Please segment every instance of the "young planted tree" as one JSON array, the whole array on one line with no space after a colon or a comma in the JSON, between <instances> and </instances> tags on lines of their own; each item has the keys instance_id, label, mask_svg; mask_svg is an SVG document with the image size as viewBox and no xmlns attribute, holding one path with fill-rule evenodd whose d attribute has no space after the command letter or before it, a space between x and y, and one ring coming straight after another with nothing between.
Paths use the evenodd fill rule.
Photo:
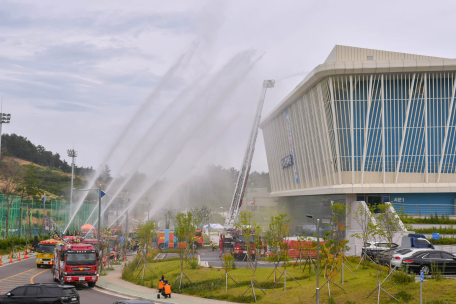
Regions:
<instances>
[{"instance_id":1,"label":"young planted tree","mask_svg":"<svg viewBox=\"0 0 456 304\"><path fill-rule=\"evenodd\" d=\"M258 260L263 246L262 240L260 236L262 229L260 225L259 225L253 220L252 213L248 211L244 211L239 214L239 221L235 224L236 228L240 230L244 236L246 246L247 258L247 262L250 267L252 271L252 276L251 283L248 288L243 295L250 289L252 290L252 295L256 303L255 285L259 287L255 279L255 275L258 264ZM265 293L260 287L259 289L265 294Z\"/></svg>"},{"instance_id":2,"label":"young planted tree","mask_svg":"<svg viewBox=\"0 0 456 304\"><path fill-rule=\"evenodd\" d=\"M2 173L0 176L0 180L3 184L1 189L6 198L6 238L10 237L9 236L9 214L10 208L14 201L14 196L19 183L22 179L22 174L20 170L20 167L18 163L12 160L5 160L0 163L0 172Z\"/></svg>"},{"instance_id":3,"label":"young planted tree","mask_svg":"<svg viewBox=\"0 0 456 304\"><path fill-rule=\"evenodd\" d=\"M139 245L141 249L142 247L141 256L137 268L142 263L141 271L137 275L138 277L142 270L142 280L144 280L146 267L156 276L157 276L147 263L148 249L151 243L152 238L157 235L156 230L156 221L150 221L148 222L139 224L138 227L140 229L137 233L139 238Z\"/></svg>"},{"instance_id":4,"label":"young planted tree","mask_svg":"<svg viewBox=\"0 0 456 304\"><path fill-rule=\"evenodd\" d=\"M330 222L331 230L330 229L331 238L328 243L332 245L334 256L334 262L342 261L340 266L338 265L331 265L334 269L341 272L341 283L344 284L344 268L348 270L355 278L357 278L355 274L346 266L345 261L351 266L349 262L346 259L345 255L345 251L349 249L347 245L348 241L346 238L346 229L347 231L346 217L347 213L350 213L348 208L345 204L339 203L332 203L331 207L331 211L332 217Z\"/></svg>"},{"instance_id":5,"label":"young planted tree","mask_svg":"<svg viewBox=\"0 0 456 304\"><path fill-rule=\"evenodd\" d=\"M377 227L377 220L373 217L371 209L363 202L361 202L353 213L353 217L359 226L359 232L353 234L353 236L360 240L364 247L369 242L376 233ZM362 253L360 262L357 267L358 268L363 261L363 267L365 267L366 260L370 259L365 250Z\"/></svg>"},{"instance_id":6,"label":"young planted tree","mask_svg":"<svg viewBox=\"0 0 456 304\"><path fill-rule=\"evenodd\" d=\"M398 242L402 237L402 232L406 232L407 230L411 229L411 225L407 225L403 224L399 216L396 212L393 206L389 203L385 203L377 206L379 213L377 220L379 225L379 229L382 231L383 235L387 242L390 248L392 248L393 244ZM392 252L390 249L389 254L389 271L391 271L391 258Z\"/></svg>"},{"instance_id":7,"label":"young planted tree","mask_svg":"<svg viewBox=\"0 0 456 304\"><path fill-rule=\"evenodd\" d=\"M178 239L178 252L180 259L180 266L181 270L180 274L176 279L173 285L180 279L179 288L180 290L182 286L182 281L184 277L191 283L190 279L186 275L183 268L184 266L184 261L188 259L189 249L191 248L191 244L193 244L193 236L196 229L195 226L195 222L193 216L191 212L185 213L178 213L175 218L175 234Z\"/></svg>"},{"instance_id":8,"label":"young planted tree","mask_svg":"<svg viewBox=\"0 0 456 304\"><path fill-rule=\"evenodd\" d=\"M271 254L270 258L274 263L274 270L268 278L274 273L274 282L278 281L277 280L277 268L281 262L287 262L283 259L288 257L284 255L284 247L285 243L284 240L288 235L290 218L287 219L287 214L280 214L275 217L271 217L268 230L267 237L267 242L270 249Z\"/></svg>"},{"instance_id":9,"label":"young planted tree","mask_svg":"<svg viewBox=\"0 0 456 304\"><path fill-rule=\"evenodd\" d=\"M232 269L233 267L232 261L234 260L233 256L230 254L224 254L223 258L223 262L222 267L224 268L225 272L225 273L220 279L214 287L214 290L224 277L225 278L226 286L226 291L227 293L228 283L228 278L230 278L239 288L239 284L228 274L228 271Z\"/></svg>"}]
</instances>

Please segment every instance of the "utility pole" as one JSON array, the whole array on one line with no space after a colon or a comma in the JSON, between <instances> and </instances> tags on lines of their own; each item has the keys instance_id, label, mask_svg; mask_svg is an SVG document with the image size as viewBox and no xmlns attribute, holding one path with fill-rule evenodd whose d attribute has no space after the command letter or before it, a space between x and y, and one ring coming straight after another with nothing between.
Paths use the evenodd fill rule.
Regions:
<instances>
[{"instance_id":1,"label":"utility pole","mask_svg":"<svg viewBox=\"0 0 456 304\"><path fill-rule=\"evenodd\" d=\"M70 197L70 208L72 208L73 191L74 177L74 160L77 156L77 151L76 151L73 149L69 149L68 151L67 149L68 156L72 158L72 171L71 180Z\"/></svg>"},{"instance_id":2,"label":"utility pole","mask_svg":"<svg viewBox=\"0 0 456 304\"><path fill-rule=\"evenodd\" d=\"M1 145L2 129L2 125L5 123L10 123L11 114L0 113L0 160L1 158Z\"/></svg>"}]
</instances>

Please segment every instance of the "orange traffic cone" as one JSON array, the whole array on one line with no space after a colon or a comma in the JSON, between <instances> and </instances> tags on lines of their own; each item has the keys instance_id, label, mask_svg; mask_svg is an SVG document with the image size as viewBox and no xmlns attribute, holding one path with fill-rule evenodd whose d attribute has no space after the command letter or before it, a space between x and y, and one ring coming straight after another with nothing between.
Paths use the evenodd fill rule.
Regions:
<instances>
[{"instance_id":1,"label":"orange traffic cone","mask_svg":"<svg viewBox=\"0 0 456 304\"><path fill-rule=\"evenodd\" d=\"M28 259L29 258L27 254L28 250L27 252L27 248L24 252L24 259Z\"/></svg>"},{"instance_id":2,"label":"orange traffic cone","mask_svg":"<svg viewBox=\"0 0 456 304\"><path fill-rule=\"evenodd\" d=\"M115 254L114 257L114 262L117 262L117 254Z\"/></svg>"},{"instance_id":3,"label":"orange traffic cone","mask_svg":"<svg viewBox=\"0 0 456 304\"><path fill-rule=\"evenodd\" d=\"M123 257L125 261L126 259L126 254L124 252L124 257Z\"/></svg>"},{"instance_id":4,"label":"orange traffic cone","mask_svg":"<svg viewBox=\"0 0 456 304\"><path fill-rule=\"evenodd\" d=\"M2 256L0 256L0 266L2 266Z\"/></svg>"},{"instance_id":5,"label":"orange traffic cone","mask_svg":"<svg viewBox=\"0 0 456 304\"><path fill-rule=\"evenodd\" d=\"M12 252L10 254L10 263L13 263Z\"/></svg>"},{"instance_id":6,"label":"orange traffic cone","mask_svg":"<svg viewBox=\"0 0 456 304\"><path fill-rule=\"evenodd\" d=\"M19 250L18 255L18 261L22 261L21 260L20 254L21 254Z\"/></svg>"}]
</instances>

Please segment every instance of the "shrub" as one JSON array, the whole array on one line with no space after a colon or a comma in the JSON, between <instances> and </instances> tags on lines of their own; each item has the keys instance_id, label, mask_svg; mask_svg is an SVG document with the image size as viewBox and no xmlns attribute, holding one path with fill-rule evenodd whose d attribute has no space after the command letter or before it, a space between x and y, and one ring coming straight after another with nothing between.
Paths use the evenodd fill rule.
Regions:
<instances>
[{"instance_id":1,"label":"shrub","mask_svg":"<svg viewBox=\"0 0 456 304\"><path fill-rule=\"evenodd\" d=\"M410 294L403 290L399 292L395 294L395 295L397 299L401 299L405 302L407 303L408 302L412 300L413 300L414 297Z\"/></svg>"},{"instance_id":2,"label":"shrub","mask_svg":"<svg viewBox=\"0 0 456 304\"><path fill-rule=\"evenodd\" d=\"M393 282L400 283L404 283L406 284L411 283L415 281L415 275L410 273L409 275L408 267L407 267L394 272L392 275L392 278Z\"/></svg>"},{"instance_id":3,"label":"shrub","mask_svg":"<svg viewBox=\"0 0 456 304\"><path fill-rule=\"evenodd\" d=\"M328 299L328 304L337 304L333 296L331 294Z\"/></svg>"},{"instance_id":4,"label":"shrub","mask_svg":"<svg viewBox=\"0 0 456 304\"><path fill-rule=\"evenodd\" d=\"M199 264L198 266L198 260L195 258L193 258L189 263L189 264L192 269L194 269L198 268Z\"/></svg>"}]
</instances>

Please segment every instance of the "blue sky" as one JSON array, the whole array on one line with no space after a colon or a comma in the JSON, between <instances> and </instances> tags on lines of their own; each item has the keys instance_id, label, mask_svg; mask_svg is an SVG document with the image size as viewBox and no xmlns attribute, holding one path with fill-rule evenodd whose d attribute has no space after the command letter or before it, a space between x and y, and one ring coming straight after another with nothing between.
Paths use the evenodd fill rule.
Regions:
<instances>
[{"instance_id":1,"label":"blue sky","mask_svg":"<svg viewBox=\"0 0 456 304\"><path fill-rule=\"evenodd\" d=\"M198 77L209 77L239 52L255 50L255 58L262 57L238 87L234 96L233 108L224 110L237 115L239 119L213 148L213 161L226 166L239 167L243 155L252 117L263 79L286 79L278 82L276 87L268 93L263 114L264 116L317 65L323 62L335 44L355 46L451 58L455 57L454 23L452 14L456 7L451 1L434 3L419 1L381 1L377 2L355 1L176 1L30 1L0 1L0 95L3 99L4 112L12 114L12 123L2 128L5 133L17 133L62 155L74 145L79 152L78 165L97 167L119 135L176 60L196 43L202 43L188 67L169 81L153 105L132 130L128 140L118 145L130 146L139 138L142 130L148 127L177 95ZM253 164L253 170L267 171L266 157L260 132ZM121 150L113 158L112 168L129 154L128 148L116 147Z\"/></svg>"}]
</instances>

